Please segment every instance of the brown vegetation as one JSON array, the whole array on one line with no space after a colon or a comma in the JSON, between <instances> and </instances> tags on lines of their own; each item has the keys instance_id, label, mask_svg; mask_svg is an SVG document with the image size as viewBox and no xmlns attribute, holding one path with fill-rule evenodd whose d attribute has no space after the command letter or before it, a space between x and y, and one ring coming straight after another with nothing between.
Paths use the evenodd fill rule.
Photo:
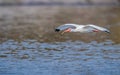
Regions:
<instances>
[{"instance_id":1,"label":"brown vegetation","mask_svg":"<svg viewBox=\"0 0 120 75\"><path fill-rule=\"evenodd\" d=\"M7 7L0 8L2 10L0 14L0 37L2 40L11 39L36 39L40 41L63 41L67 39L78 40L100 40L100 38L102 38L101 40L105 39L107 38L106 34L104 35L103 33L89 35L77 33L76 34L70 33L71 34L66 34L63 36L62 36L59 34L54 32L54 28L62 24L67 23L86 24L95 24L97 25L106 27L110 29L114 34L111 35L112 39L119 40L118 37L119 33L115 33L119 30L114 29L112 26L116 27L116 26L120 24L119 21L120 19L119 8L111 7L96 7L92 6L94 7L11 7L5 8ZM118 27L117 29L119 29ZM101 35L102 34L102 37ZM97 37L94 37L95 36Z\"/></svg>"}]
</instances>

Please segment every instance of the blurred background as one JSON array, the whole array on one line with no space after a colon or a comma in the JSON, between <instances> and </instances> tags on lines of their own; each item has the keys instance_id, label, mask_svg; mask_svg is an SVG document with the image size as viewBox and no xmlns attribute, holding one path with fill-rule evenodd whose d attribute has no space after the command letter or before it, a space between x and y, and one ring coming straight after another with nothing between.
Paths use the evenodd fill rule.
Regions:
<instances>
[{"instance_id":1,"label":"blurred background","mask_svg":"<svg viewBox=\"0 0 120 75\"><path fill-rule=\"evenodd\" d=\"M120 1L118 0L68 0L70 1L58 0L0 0L0 10L1 8L0 17L0 37L1 41L7 40L10 39L18 40L29 39L34 39L38 40L42 42L43 41L49 42L50 41L57 41L74 40L80 40L88 41L95 40L99 41L107 38L103 35L105 34L100 35L100 33L96 35L99 37L94 37L95 35L87 36L89 34L82 34L78 33L72 34L67 34L63 36L61 36L57 33L54 32L54 28L62 24L68 23L83 24L94 24L100 26L106 27L106 28L110 29L111 33L112 33L109 38L109 39L114 41L118 43L120 42L120 40L118 37L120 36L119 27L120 21L119 23L120 17L120 12L119 7ZM49 40L48 38L49 36Z\"/></svg>"},{"instance_id":2,"label":"blurred background","mask_svg":"<svg viewBox=\"0 0 120 75\"><path fill-rule=\"evenodd\" d=\"M120 75L120 0L0 0L0 75ZM96 33L85 33L87 34L79 33L67 33L63 35L54 31L55 28L66 23L84 24L83 25L89 24L93 24L104 27L110 30L112 34L107 34L102 32Z\"/></svg>"}]
</instances>

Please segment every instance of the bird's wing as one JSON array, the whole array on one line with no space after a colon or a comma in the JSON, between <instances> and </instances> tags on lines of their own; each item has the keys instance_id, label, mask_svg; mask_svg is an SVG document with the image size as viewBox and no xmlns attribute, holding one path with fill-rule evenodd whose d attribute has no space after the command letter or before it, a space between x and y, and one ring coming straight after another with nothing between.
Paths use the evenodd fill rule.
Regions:
<instances>
[{"instance_id":1,"label":"bird's wing","mask_svg":"<svg viewBox=\"0 0 120 75\"><path fill-rule=\"evenodd\" d=\"M77 27L73 25L62 25L58 27L54 30L57 31L61 31L65 30L69 28L74 29Z\"/></svg>"},{"instance_id":2,"label":"bird's wing","mask_svg":"<svg viewBox=\"0 0 120 75\"><path fill-rule=\"evenodd\" d=\"M90 30L89 31L97 30L109 33L111 32L107 29L99 26L93 25L87 25L83 28Z\"/></svg>"}]
</instances>

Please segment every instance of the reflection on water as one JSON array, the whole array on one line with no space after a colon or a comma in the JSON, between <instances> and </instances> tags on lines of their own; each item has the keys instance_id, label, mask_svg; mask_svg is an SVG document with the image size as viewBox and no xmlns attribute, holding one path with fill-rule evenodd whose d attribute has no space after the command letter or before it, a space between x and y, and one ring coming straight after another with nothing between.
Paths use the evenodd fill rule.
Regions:
<instances>
[{"instance_id":1,"label":"reflection on water","mask_svg":"<svg viewBox=\"0 0 120 75\"><path fill-rule=\"evenodd\" d=\"M0 74L3 75L45 75L119 75L120 73L120 50L120 45L115 44L112 41L108 40L104 42L99 43L96 41L91 42L89 43L85 43L80 41L76 41L72 42L72 41L61 42L45 43L41 43L36 40L26 40L19 42L13 40L9 40L0 44L0 64Z\"/></svg>"}]
</instances>

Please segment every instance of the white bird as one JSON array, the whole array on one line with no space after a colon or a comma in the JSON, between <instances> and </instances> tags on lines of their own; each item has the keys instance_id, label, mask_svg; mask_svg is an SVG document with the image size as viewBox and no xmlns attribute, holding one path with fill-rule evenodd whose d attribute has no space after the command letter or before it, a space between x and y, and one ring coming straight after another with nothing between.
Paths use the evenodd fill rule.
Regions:
<instances>
[{"instance_id":1,"label":"white bird","mask_svg":"<svg viewBox=\"0 0 120 75\"><path fill-rule=\"evenodd\" d=\"M71 24L63 24L65 25L58 26L55 30L56 32L63 31L61 34L64 34L66 32L79 32L83 33L94 32L103 32L110 33L110 31L108 29L98 26L91 24L85 25Z\"/></svg>"}]
</instances>

